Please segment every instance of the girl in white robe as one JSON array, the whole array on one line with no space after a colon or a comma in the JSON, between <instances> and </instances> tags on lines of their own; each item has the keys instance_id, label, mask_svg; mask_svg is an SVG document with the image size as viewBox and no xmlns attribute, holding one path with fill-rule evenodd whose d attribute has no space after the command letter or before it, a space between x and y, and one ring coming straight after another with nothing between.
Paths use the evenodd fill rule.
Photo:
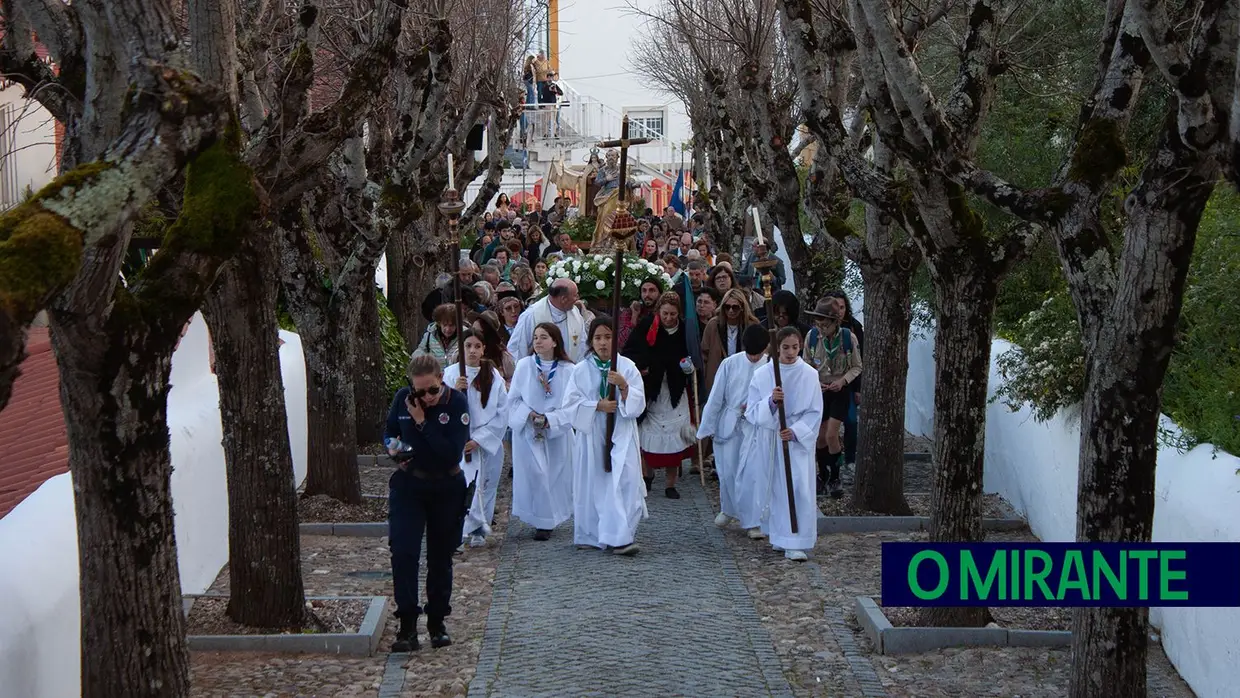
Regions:
<instances>
[{"instance_id":1,"label":"girl in white robe","mask_svg":"<svg viewBox=\"0 0 1240 698\"><path fill-rule=\"evenodd\" d=\"M779 350L782 390L775 387L773 366L769 363L754 373L749 388L745 417L758 428L749 459L763 461L770 478L769 507L762 526L775 550L783 550L788 560L805 561L817 538L816 471L815 448L823 410L822 397L816 370L800 358L802 340L799 330L790 326L780 330L776 337ZM781 441L788 443L798 532L792 533ZM776 402L785 402L786 429L781 432Z\"/></svg>"},{"instance_id":2,"label":"girl in white robe","mask_svg":"<svg viewBox=\"0 0 1240 698\"><path fill-rule=\"evenodd\" d=\"M741 471L743 447L751 439L755 427L744 417L750 382L754 372L768 362L769 332L758 325L751 325L744 330L740 343L743 350L724 359L717 369L714 385L704 409L697 435L697 439L713 438L716 470L720 489L720 512L714 521L717 526L724 527L734 520L749 525L749 529L756 529L760 524L761 509L756 498L744 488L738 477ZM760 484L761 476L755 478Z\"/></svg>"},{"instance_id":3,"label":"girl in white robe","mask_svg":"<svg viewBox=\"0 0 1240 698\"><path fill-rule=\"evenodd\" d=\"M570 414L576 432L574 454L575 472L573 497L574 541L579 549L612 547L614 553L631 556L639 552L635 537L639 522L647 517L646 490L642 478L637 419L646 407L641 373L632 361L622 356L618 357L616 373L609 370L614 333L610 317L600 316L592 321L587 334L590 350L586 357L573 369L571 385L562 409ZM616 415L612 442L606 443L606 427L609 411ZM603 450L610 448L612 471L604 470ZM611 385L617 386L617 400L606 400Z\"/></svg>"},{"instance_id":4,"label":"girl in white robe","mask_svg":"<svg viewBox=\"0 0 1240 698\"><path fill-rule=\"evenodd\" d=\"M548 541L553 529L571 517L573 504L572 429L570 413L560 408L570 385L573 366L566 353L561 333L553 323L539 323L533 331L533 353L519 360L508 395L508 423L512 431L512 455L513 469L512 516L536 528L535 540Z\"/></svg>"},{"instance_id":5,"label":"girl in white robe","mask_svg":"<svg viewBox=\"0 0 1240 698\"><path fill-rule=\"evenodd\" d=\"M508 427L505 411L507 392L503 375L490 360L484 359L485 345L471 329L464 332L466 376L460 376L459 363L452 363L444 371L444 383L468 394L470 439L465 448L471 457L469 463L462 457L461 466L468 482L477 482L474 500L466 515L463 528L463 539L468 536L470 547L484 547L490 533L504 458L503 438ZM489 381L482 376L490 375Z\"/></svg>"}]
</instances>

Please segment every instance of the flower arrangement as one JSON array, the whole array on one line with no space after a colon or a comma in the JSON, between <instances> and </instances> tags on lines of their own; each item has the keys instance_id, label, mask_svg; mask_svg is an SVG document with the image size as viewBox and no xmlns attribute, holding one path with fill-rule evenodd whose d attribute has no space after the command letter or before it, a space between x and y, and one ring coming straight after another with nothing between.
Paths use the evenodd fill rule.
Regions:
<instances>
[{"instance_id":1,"label":"flower arrangement","mask_svg":"<svg viewBox=\"0 0 1240 698\"><path fill-rule=\"evenodd\" d=\"M554 262L548 268L548 284L557 279L570 279L577 284L580 297L587 302L600 299L610 299L615 275L614 256L608 255L571 256ZM626 303L638 300L640 287L644 280L652 278L659 283L662 291L671 289L671 279L660 265L642 259L634 255L625 255L621 287L621 298Z\"/></svg>"}]
</instances>

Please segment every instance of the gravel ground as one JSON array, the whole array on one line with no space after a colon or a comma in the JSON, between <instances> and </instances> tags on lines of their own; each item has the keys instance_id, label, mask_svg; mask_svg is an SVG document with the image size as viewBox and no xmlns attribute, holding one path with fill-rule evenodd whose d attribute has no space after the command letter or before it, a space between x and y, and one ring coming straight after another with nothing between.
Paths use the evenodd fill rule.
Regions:
<instances>
[{"instance_id":1,"label":"gravel ground","mask_svg":"<svg viewBox=\"0 0 1240 698\"><path fill-rule=\"evenodd\" d=\"M355 505L342 503L325 495L307 497L303 495L298 501L298 513L300 522L333 523L356 523L383 522L387 520L388 510L386 499L378 499L364 498L361 504Z\"/></svg>"},{"instance_id":2,"label":"gravel ground","mask_svg":"<svg viewBox=\"0 0 1240 698\"><path fill-rule=\"evenodd\" d=\"M861 509L853 504L850 490L846 487L844 495L841 499L833 499L826 495L817 497L819 511L826 516L885 516L886 514ZM989 493L982 496L983 516L989 518L1013 516L1011 507L997 494ZM906 500L912 510L913 515L930 516L930 496L926 494L906 494Z\"/></svg>"},{"instance_id":3,"label":"gravel ground","mask_svg":"<svg viewBox=\"0 0 1240 698\"><path fill-rule=\"evenodd\" d=\"M904 656L877 656L861 631L852 609L855 596L878 596L881 589L881 542L924 540L924 533L881 533L821 535L808 563L794 563L773 552L765 541L751 541L741 532L730 528L725 534L763 623L773 639L784 672L797 696L853 697L861 695L823 611L826 606L840 607L858 645L869 654L872 665L891 698L987 697L1002 698L1059 698L1067 693L1071 661L1067 649L997 648L951 649ZM1191 693L1155 642L1151 652L1148 696L1160 698L1193 698ZM1002 608L991 610L1005 627L1062 627L1066 614L1055 610ZM996 532L987 534L987 541L1006 542L1035 541L1029 532ZM717 491L711 487L711 496L717 504Z\"/></svg>"},{"instance_id":4,"label":"gravel ground","mask_svg":"<svg viewBox=\"0 0 1240 698\"><path fill-rule=\"evenodd\" d=\"M989 609L996 624L1005 628L1031 630L1070 630L1070 608L1003 607ZM916 627L921 625L918 614L919 609L906 607L884 607L883 612L892 625L898 627Z\"/></svg>"},{"instance_id":5,"label":"gravel ground","mask_svg":"<svg viewBox=\"0 0 1240 698\"><path fill-rule=\"evenodd\" d=\"M386 498L389 492L388 483L393 471L392 466L359 466L361 485L363 495L378 495Z\"/></svg>"},{"instance_id":6,"label":"gravel ground","mask_svg":"<svg viewBox=\"0 0 1240 698\"><path fill-rule=\"evenodd\" d=\"M315 620L308 620L302 627L286 628L260 628L242 625L230 619L226 613L228 599L200 598L194 600L188 619L188 635L235 635L313 633L356 633L360 628L369 606L369 600L315 600L307 603Z\"/></svg>"},{"instance_id":7,"label":"gravel ground","mask_svg":"<svg viewBox=\"0 0 1240 698\"><path fill-rule=\"evenodd\" d=\"M389 649L399 622L390 617L378 654L365 658L318 655L288 655L245 653L191 653L193 696L250 696L377 697ZM502 478L496 509L496 527L488 546L458 554L454 567L453 614L446 620L455 645L432 650L425 633L425 618L419 624L423 649L410 657L403 696L465 696L474 672L491 598L494 575L510 509L510 480ZM307 595L392 595L387 539L316 536L302 536L303 571ZM228 571L226 567L211 588L212 593L228 590Z\"/></svg>"}]
</instances>

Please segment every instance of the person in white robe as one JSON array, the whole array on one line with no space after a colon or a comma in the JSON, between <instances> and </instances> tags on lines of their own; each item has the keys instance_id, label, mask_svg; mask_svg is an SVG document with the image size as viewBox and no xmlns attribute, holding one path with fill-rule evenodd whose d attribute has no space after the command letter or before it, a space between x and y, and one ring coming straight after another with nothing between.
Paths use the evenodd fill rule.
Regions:
<instances>
[{"instance_id":1,"label":"person in white robe","mask_svg":"<svg viewBox=\"0 0 1240 698\"><path fill-rule=\"evenodd\" d=\"M507 391L503 375L491 361L483 358L485 347L480 338L471 330L465 330L465 376L461 376L459 363L450 364L444 371L444 382L465 393L468 397L470 440L466 445L469 461L462 457L461 466L468 482L477 482L474 499L466 514L463 529L463 539L468 538L470 547L485 547L487 538L490 534L504 458L503 438L508 428L505 409L507 398Z\"/></svg>"},{"instance_id":2,"label":"person in white robe","mask_svg":"<svg viewBox=\"0 0 1240 698\"><path fill-rule=\"evenodd\" d=\"M532 354L534 328L540 324L549 323L557 327L563 339L566 354L573 363L579 362L586 353L587 345L585 333L589 320L584 317L582 311L577 305L579 296L576 284L571 279L556 279L548 288L547 296L531 304L519 317L508 342L508 352L518 361Z\"/></svg>"},{"instance_id":3,"label":"person in white robe","mask_svg":"<svg viewBox=\"0 0 1240 698\"><path fill-rule=\"evenodd\" d=\"M756 371L750 383L745 417L757 427L757 435L747 458L762 461L770 479L768 502L764 508L763 529L769 536L771 545L791 560L804 561L817 540L817 524L815 448L823 411L822 397L816 370L800 358L802 339L798 328L790 326L780 330L776 336L780 366L782 388L775 388L773 366L769 363ZM788 486L780 442L788 443L798 532L793 534L788 503ZM777 403L784 402L787 428L781 431Z\"/></svg>"},{"instance_id":4,"label":"person in white robe","mask_svg":"<svg viewBox=\"0 0 1240 698\"><path fill-rule=\"evenodd\" d=\"M563 407L569 413L576 431L574 453L574 541L579 548L611 549L617 554L630 556L637 553L636 533L639 522L647 517L646 490L642 480L637 418L646 407L642 377L632 360L618 356L615 373L609 370L615 330L609 316L598 316L591 324L588 333L592 352L573 369L572 382ZM606 424L610 413L615 413L614 435L609 444L606 439ZM612 470L607 473L603 460L604 448L610 449ZM617 400L607 400L610 386L616 386Z\"/></svg>"},{"instance_id":5,"label":"person in white robe","mask_svg":"<svg viewBox=\"0 0 1240 698\"><path fill-rule=\"evenodd\" d=\"M754 372L769 361L767 354L770 339L768 331L755 323L744 329L740 343L743 351L729 356L722 361L716 372L715 388L710 392L697 434L697 439L713 438L716 470L720 491L720 512L714 521L717 526L724 527L734 521L752 524L751 529L758 528L761 511L754 496L743 496L748 493L738 478L742 463L742 447L752 439L755 428L745 417L750 383Z\"/></svg>"},{"instance_id":6,"label":"person in white robe","mask_svg":"<svg viewBox=\"0 0 1240 698\"><path fill-rule=\"evenodd\" d=\"M534 527L536 540L549 540L552 530L571 517L573 502L572 430L571 413L560 409L570 384L573 364L565 353L563 340L557 326L543 322L533 329L533 354L519 361L508 394L508 423L512 431L512 457L513 469L512 516Z\"/></svg>"}]
</instances>

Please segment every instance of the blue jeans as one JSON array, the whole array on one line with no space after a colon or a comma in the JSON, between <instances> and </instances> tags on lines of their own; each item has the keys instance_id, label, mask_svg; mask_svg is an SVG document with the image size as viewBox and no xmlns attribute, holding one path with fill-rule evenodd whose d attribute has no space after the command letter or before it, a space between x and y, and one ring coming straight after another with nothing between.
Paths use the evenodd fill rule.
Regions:
<instances>
[{"instance_id":1,"label":"blue jeans","mask_svg":"<svg viewBox=\"0 0 1240 698\"><path fill-rule=\"evenodd\" d=\"M450 603L453 579L453 554L461 542L461 530L464 523L466 481L463 473L436 479L421 478L408 471L397 469L389 479L389 539L397 617L414 619L424 611L430 621L440 621L451 613ZM426 609L419 605L419 568L423 531L427 540Z\"/></svg>"}]
</instances>

